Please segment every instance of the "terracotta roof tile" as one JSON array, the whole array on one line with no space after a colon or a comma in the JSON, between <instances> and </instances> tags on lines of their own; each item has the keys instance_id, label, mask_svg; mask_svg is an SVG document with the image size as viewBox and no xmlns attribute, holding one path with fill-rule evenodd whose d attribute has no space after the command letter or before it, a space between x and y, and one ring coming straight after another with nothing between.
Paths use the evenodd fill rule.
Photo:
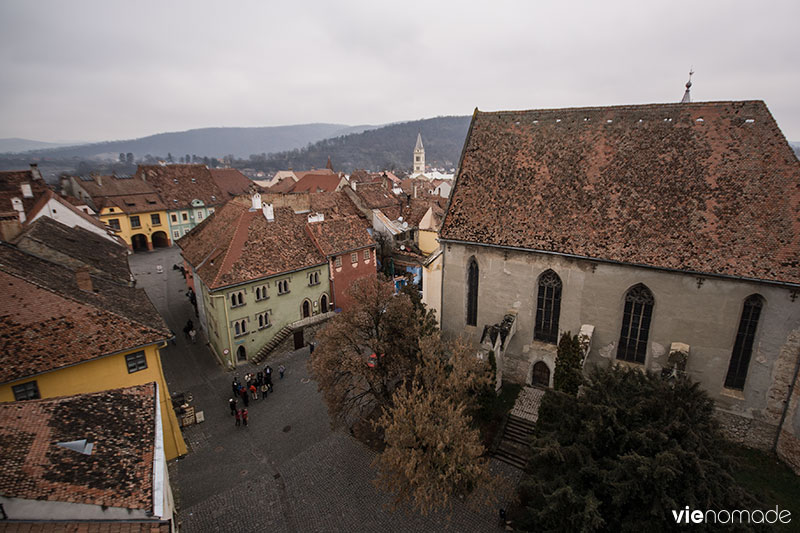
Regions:
<instances>
[{"instance_id":1,"label":"terracotta roof tile","mask_svg":"<svg viewBox=\"0 0 800 533\"><path fill-rule=\"evenodd\" d=\"M294 185L290 192L296 193L301 192L335 192L344 178L341 177L336 174L305 173Z\"/></svg>"},{"instance_id":2,"label":"terracotta roof tile","mask_svg":"<svg viewBox=\"0 0 800 533\"><path fill-rule=\"evenodd\" d=\"M136 178L143 179L157 191L166 206L166 209L180 209L190 207L192 200L200 200L207 206L213 206L223 204L230 196L219 187L206 165L190 164L176 165L139 165L136 174Z\"/></svg>"},{"instance_id":3,"label":"terracotta roof tile","mask_svg":"<svg viewBox=\"0 0 800 533\"><path fill-rule=\"evenodd\" d=\"M0 439L3 451L0 455L0 493L3 497L101 505L118 508L148 510L153 508L153 465L155 446L156 389L154 383L126 388L43 400L32 400L0 404ZM94 444L90 456L56 444L85 439Z\"/></svg>"},{"instance_id":4,"label":"terracotta roof tile","mask_svg":"<svg viewBox=\"0 0 800 533\"><path fill-rule=\"evenodd\" d=\"M197 273L208 287L214 289L325 263L325 259L316 248L304 230L308 214L296 214L289 208L274 208L274 222L267 222L261 211L250 211L251 201L249 197L241 196L230 201L178 242L187 261L196 268Z\"/></svg>"},{"instance_id":5,"label":"terracotta roof tile","mask_svg":"<svg viewBox=\"0 0 800 533\"><path fill-rule=\"evenodd\" d=\"M337 191L335 192L318 192L310 193L310 207L312 211L324 213L326 218L330 218L356 216L360 216L360 212L353 203L344 191Z\"/></svg>"},{"instance_id":6,"label":"terracotta roof tile","mask_svg":"<svg viewBox=\"0 0 800 533\"><path fill-rule=\"evenodd\" d=\"M72 270L35 257L7 245L0 245L0 384L125 350L166 340L171 336L168 329L143 290L125 286L91 275L94 291L88 292L78 288L75 274Z\"/></svg>"},{"instance_id":7,"label":"terracotta roof tile","mask_svg":"<svg viewBox=\"0 0 800 533\"><path fill-rule=\"evenodd\" d=\"M0 212L6 213L14 211L12 204L12 198L17 198L21 200L26 214L29 218L31 210L44 193L50 190L45 182L39 178L30 170L24 170L22 171L0 171ZM32 198L27 198L23 197L22 188L23 183L31 186Z\"/></svg>"},{"instance_id":8,"label":"terracotta roof tile","mask_svg":"<svg viewBox=\"0 0 800 533\"><path fill-rule=\"evenodd\" d=\"M341 219L325 220L321 222L307 223L306 229L321 252L328 257L355 250L375 246L375 242L367 231L368 225L364 220L358 217L350 217Z\"/></svg>"},{"instance_id":9,"label":"terracotta roof tile","mask_svg":"<svg viewBox=\"0 0 800 533\"><path fill-rule=\"evenodd\" d=\"M254 185L253 181L248 178L237 169L227 168L225 169L210 169L211 175L219 188L230 197L248 193L250 187Z\"/></svg>"},{"instance_id":10,"label":"terracotta roof tile","mask_svg":"<svg viewBox=\"0 0 800 533\"><path fill-rule=\"evenodd\" d=\"M385 188L379 183L367 183L369 184L358 185L354 193L363 201L365 207L369 209L377 209L395 206L400 206L400 200L390 190Z\"/></svg>"},{"instance_id":11,"label":"terracotta roof tile","mask_svg":"<svg viewBox=\"0 0 800 533\"><path fill-rule=\"evenodd\" d=\"M45 521L38 522L30 521L0 521L0 533L171 533L171 527L169 521L131 521L110 520L106 521L77 522Z\"/></svg>"},{"instance_id":12,"label":"terracotta roof tile","mask_svg":"<svg viewBox=\"0 0 800 533\"><path fill-rule=\"evenodd\" d=\"M745 101L475 113L441 235L445 239L524 248L664 268L797 284L800 278L800 164L763 101Z\"/></svg>"}]
</instances>

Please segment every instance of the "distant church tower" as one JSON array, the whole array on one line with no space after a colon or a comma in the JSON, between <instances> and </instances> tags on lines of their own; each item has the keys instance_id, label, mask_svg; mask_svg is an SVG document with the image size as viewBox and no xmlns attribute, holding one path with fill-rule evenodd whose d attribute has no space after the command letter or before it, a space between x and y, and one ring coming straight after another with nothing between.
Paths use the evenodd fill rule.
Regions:
<instances>
[{"instance_id":1,"label":"distant church tower","mask_svg":"<svg viewBox=\"0 0 800 533\"><path fill-rule=\"evenodd\" d=\"M689 79L685 86L686 87L685 92L681 101L681 103L691 103L691 100L690 89L692 85L691 78L694 73L692 69L690 69L689 74Z\"/></svg>"},{"instance_id":2,"label":"distant church tower","mask_svg":"<svg viewBox=\"0 0 800 533\"><path fill-rule=\"evenodd\" d=\"M425 153L420 132L418 135L415 148L414 149L414 154L413 175L422 174L425 172Z\"/></svg>"}]
</instances>

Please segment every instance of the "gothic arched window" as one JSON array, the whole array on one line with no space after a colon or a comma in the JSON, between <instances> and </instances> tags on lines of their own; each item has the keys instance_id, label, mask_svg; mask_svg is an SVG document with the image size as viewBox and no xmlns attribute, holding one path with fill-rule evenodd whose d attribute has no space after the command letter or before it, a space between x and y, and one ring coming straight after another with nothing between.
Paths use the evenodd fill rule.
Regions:
<instances>
[{"instance_id":1,"label":"gothic arched window","mask_svg":"<svg viewBox=\"0 0 800 533\"><path fill-rule=\"evenodd\" d=\"M466 321L467 325L476 326L477 324L478 283L479 275L479 270L478 265L474 257L470 260L468 268L467 291L467 317Z\"/></svg>"},{"instance_id":2,"label":"gothic arched window","mask_svg":"<svg viewBox=\"0 0 800 533\"><path fill-rule=\"evenodd\" d=\"M631 288L626 294L621 332L617 352L617 358L626 361L644 364L646 355L648 337L654 302L653 293L645 286L640 284Z\"/></svg>"},{"instance_id":3,"label":"gothic arched window","mask_svg":"<svg viewBox=\"0 0 800 533\"><path fill-rule=\"evenodd\" d=\"M725 382L725 387L735 389L743 389L746 378L759 319L764 300L760 295L755 294L750 296L745 300L733 350Z\"/></svg>"},{"instance_id":4,"label":"gothic arched window","mask_svg":"<svg viewBox=\"0 0 800 533\"><path fill-rule=\"evenodd\" d=\"M534 336L535 339L547 342L554 343L558 342L558 331L562 283L558 275L552 270L547 270L539 277L538 284L538 291L536 317Z\"/></svg>"}]
</instances>

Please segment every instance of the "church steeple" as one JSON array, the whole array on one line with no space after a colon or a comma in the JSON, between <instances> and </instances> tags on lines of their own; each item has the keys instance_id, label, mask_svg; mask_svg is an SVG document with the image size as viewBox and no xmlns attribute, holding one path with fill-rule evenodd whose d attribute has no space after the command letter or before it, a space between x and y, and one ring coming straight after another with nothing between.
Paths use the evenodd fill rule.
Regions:
<instances>
[{"instance_id":1,"label":"church steeple","mask_svg":"<svg viewBox=\"0 0 800 533\"><path fill-rule=\"evenodd\" d=\"M691 68L689 74L689 79L685 85L686 89L682 99L680 103L691 103L691 100L690 89L692 85L691 78L694 72Z\"/></svg>"},{"instance_id":2,"label":"church steeple","mask_svg":"<svg viewBox=\"0 0 800 533\"><path fill-rule=\"evenodd\" d=\"M421 137L421 133L418 133L416 144L414 150L414 155L413 174L421 174L425 172L425 153L424 148Z\"/></svg>"}]
</instances>

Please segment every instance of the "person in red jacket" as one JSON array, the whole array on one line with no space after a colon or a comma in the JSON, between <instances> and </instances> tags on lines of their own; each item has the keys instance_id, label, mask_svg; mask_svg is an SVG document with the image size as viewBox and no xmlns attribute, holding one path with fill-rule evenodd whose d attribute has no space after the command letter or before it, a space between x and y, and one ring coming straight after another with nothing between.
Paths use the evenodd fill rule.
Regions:
<instances>
[{"instance_id":1,"label":"person in red jacket","mask_svg":"<svg viewBox=\"0 0 800 533\"><path fill-rule=\"evenodd\" d=\"M257 389L255 385L255 382L251 382L251 384L249 388L253 400L257 400L258 398L257 393Z\"/></svg>"},{"instance_id":2,"label":"person in red jacket","mask_svg":"<svg viewBox=\"0 0 800 533\"><path fill-rule=\"evenodd\" d=\"M237 427L241 425L241 421L242 411L241 409L237 409L235 412L235 426L237 426Z\"/></svg>"}]
</instances>

